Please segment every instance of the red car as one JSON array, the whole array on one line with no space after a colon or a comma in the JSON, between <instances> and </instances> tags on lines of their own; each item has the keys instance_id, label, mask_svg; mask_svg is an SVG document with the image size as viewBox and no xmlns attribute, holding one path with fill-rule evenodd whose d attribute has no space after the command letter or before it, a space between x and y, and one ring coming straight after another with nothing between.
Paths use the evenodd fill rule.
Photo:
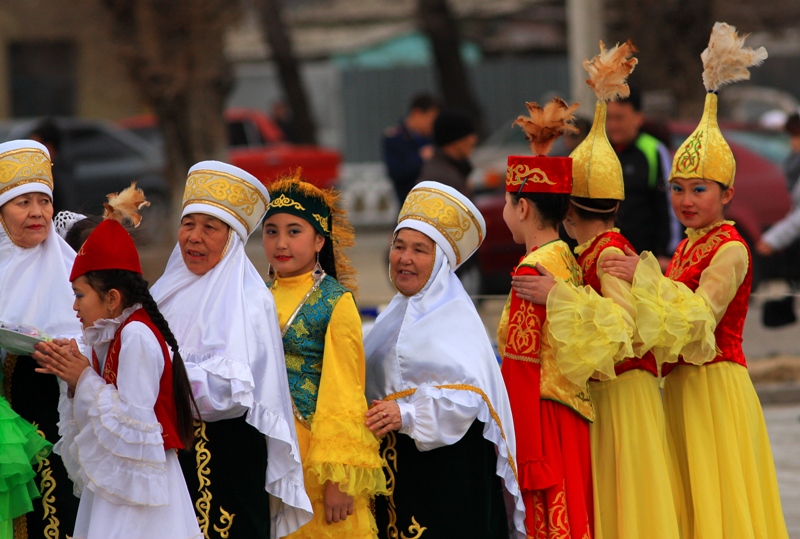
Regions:
<instances>
[{"instance_id":1,"label":"red car","mask_svg":"<svg viewBox=\"0 0 800 539\"><path fill-rule=\"evenodd\" d=\"M737 137L725 135L737 161L734 199L726 211L726 217L736 222L736 226L751 248L754 259L753 288L760 280L769 279L800 280L800 248L796 246L779 255L766 259L755 254L753 247L760 238L763 231L786 215L791 207L791 200L782 170L777 164L734 141ZM487 225L487 237L478 252L482 293L507 294L510 288L510 273L524 253L524 247L515 243L502 218L504 199L503 181L501 186L476 197L476 205L483 215ZM483 183L492 183L498 175L501 166L504 179L505 161L500 164L497 151L491 151L492 161L477 169L477 173L484 176ZM678 147L691 133L696 125L672 122L669 126L673 137L673 147ZM519 144L507 145L508 153L526 153L527 143L522 139Z\"/></svg>"},{"instance_id":2,"label":"red car","mask_svg":"<svg viewBox=\"0 0 800 539\"><path fill-rule=\"evenodd\" d=\"M225 111L225 120L227 125L229 138L229 163L241 168L252 174L267 185L279 177L301 167L305 178L316 185L325 188L332 187L338 179L341 156L337 151L310 145L295 145L284 140L283 133L267 114L259 110L231 108ZM143 115L122 120L117 123L123 127L144 138L160 147L162 142L155 115Z\"/></svg>"}]
</instances>

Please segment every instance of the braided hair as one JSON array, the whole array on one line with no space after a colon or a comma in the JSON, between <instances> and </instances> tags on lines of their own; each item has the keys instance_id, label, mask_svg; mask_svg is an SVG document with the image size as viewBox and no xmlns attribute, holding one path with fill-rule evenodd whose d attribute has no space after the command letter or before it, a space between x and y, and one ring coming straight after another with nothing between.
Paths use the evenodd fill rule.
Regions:
<instances>
[{"instance_id":1,"label":"braided hair","mask_svg":"<svg viewBox=\"0 0 800 539\"><path fill-rule=\"evenodd\" d=\"M158 308L148 289L148 284L140 274L125 270L99 270L88 272L84 275L90 286L102 296L114 288L121 293L123 308L128 308L136 304L140 303L173 352L172 364L173 384L173 396L176 404L178 434L185 447L191 447L194 438L193 411L199 418L199 412L193 397L187 373L179 351L179 346L165 319Z\"/></svg>"}]
</instances>

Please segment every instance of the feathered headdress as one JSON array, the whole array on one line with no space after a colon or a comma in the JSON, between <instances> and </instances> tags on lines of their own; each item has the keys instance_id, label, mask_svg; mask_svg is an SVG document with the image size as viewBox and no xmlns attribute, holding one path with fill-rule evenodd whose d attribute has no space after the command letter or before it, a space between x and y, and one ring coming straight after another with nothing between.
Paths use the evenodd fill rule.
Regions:
<instances>
[{"instance_id":1,"label":"feathered headdress","mask_svg":"<svg viewBox=\"0 0 800 539\"><path fill-rule=\"evenodd\" d=\"M352 267L346 251L355 245L354 229L347 218L347 213L339 204L340 195L335 189L322 189L302 179L302 171L299 167L289 176L280 179L269 185L271 201L264 218L265 220L275 213L290 213L298 216L309 222L328 241L332 242L337 281L352 292L357 294L357 271Z\"/></svg>"},{"instance_id":2,"label":"feathered headdress","mask_svg":"<svg viewBox=\"0 0 800 539\"><path fill-rule=\"evenodd\" d=\"M104 208L103 219L113 219L122 223L126 220L130 220L134 227L138 227L142 219L139 210L144 207L150 206L150 202L146 200L144 193L141 189L136 187L137 182L133 181L130 186L119 193L111 193L106 196L108 201L103 204Z\"/></svg>"},{"instance_id":3,"label":"feathered headdress","mask_svg":"<svg viewBox=\"0 0 800 539\"><path fill-rule=\"evenodd\" d=\"M569 106L562 98L555 97L543 107L534 102L525 102L529 113L528 117L520 115L512 124L520 127L524 132L534 155L541 156L547 155L556 139L565 134L578 134L578 129L574 124L574 112L579 106L578 102Z\"/></svg>"},{"instance_id":4,"label":"feathered headdress","mask_svg":"<svg viewBox=\"0 0 800 539\"><path fill-rule=\"evenodd\" d=\"M585 81L598 98L592 128L582 143L572 152L573 164L573 196L582 198L624 200L624 185L622 171L619 160L606 135L605 125L607 109L607 102L627 97L631 94L627 79L639 61L631 55L638 51L632 41L629 40L608 50L600 40L600 54L589 60L584 60L583 65L590 77Z\"/></svg>"},{"instance_id":5,"label":"feathered headdress","mask_svg":"<svg viewBox=\"0 0 800 539\"><path fill-rule=\"evenodd\" d=\"M743 45L747 36L740 37L733 26L718 22L713 27L708 46L701 55L704 67L703 80L707 92L703 115L697 128L681 146L675 154L669 179L678 178L689 179L698 178L715 181L725 186L732 186L735 178L736 164L732 151L721 133L717 118L718 101L717 92L724 85L750 78L749 67L760 65L768 56L764 46L754 50Z\"/></svg>"}]
</instances>

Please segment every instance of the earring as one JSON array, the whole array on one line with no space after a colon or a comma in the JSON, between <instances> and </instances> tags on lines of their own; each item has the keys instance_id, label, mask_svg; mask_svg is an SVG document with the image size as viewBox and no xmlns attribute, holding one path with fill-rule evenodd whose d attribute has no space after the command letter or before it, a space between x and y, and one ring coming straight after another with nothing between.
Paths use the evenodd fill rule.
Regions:
<instances>
[{"instance_id":1,"label":"earring","mask_svg":"<svg viewBox=\"0 0 800 539\"><path fill-rule=\"evenodd\" d=\"M272 268L271 264L268 264L267 273L266 283L269 287L270 286L275 283L274 282L276 278L276 273L274 269Z\"/></svg>"},{"instance_id":2,"label":"earring","mask_svg":"<svg viewBox=\"0 0 800 539\"><path fill-rule=\"evenodd\" d=\"M312 273L315 282L321 281L326 274L320 263L320 255L318 251L316 254L316 263Z\"/></svg>"}]
</instances>

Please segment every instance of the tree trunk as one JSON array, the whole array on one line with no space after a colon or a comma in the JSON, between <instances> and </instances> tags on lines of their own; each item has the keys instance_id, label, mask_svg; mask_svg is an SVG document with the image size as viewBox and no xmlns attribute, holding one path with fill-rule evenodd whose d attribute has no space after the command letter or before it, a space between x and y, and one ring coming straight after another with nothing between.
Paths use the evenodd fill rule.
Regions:
<instances>
[{"instance_id":1,"label":"tree trunk","mask_svg":"<svg viewBox=\"0 0 800 539\"><path fill-rule=\"evenodd\" d=\"M277 64L285 95L291 111L298 142L308 144L316 144L316 129L303 83L300 76L297 60L294 55L291 40L282 16L282 6L280 0L256 0L256 4L265 36L272 53L272 59Z\"/></svg>"},{"instance_id":2,"label":"tree trunk","mask_svg":"<svg viewBox=\"0 0 800 539\"><path fill-rule=\"evenodd\" d=\"M461 40L457 24L449 8L446 0L418 0L417 9L417 16L419 27L430 39L436 64L439 86L445 106L461 109L472 114L478 126L480 125L480 110L477 102L474 97L466 68L461 58L460 49Z\"/></svg>"},{"instance_id":3,"label":"tree trunk","mask_svg":"<svg viewBox=\"0 0 800 539\"><path fill-rule=\"evenodd\" d=\"M225 99L232 85L232 72L223 52L223 37L226 26L235 19L228 1L221 0L102 0L113 19L113 33L121 55L133 80L147 104L156 114L163 137L166 160L165 176L170 186L173 212L179 212L187 171L196 162L208 159L226 160L227 154L227 133L223 115ZM168 227L170 239L174 239L177 227Z\"/></svg>"}]
</instances>

